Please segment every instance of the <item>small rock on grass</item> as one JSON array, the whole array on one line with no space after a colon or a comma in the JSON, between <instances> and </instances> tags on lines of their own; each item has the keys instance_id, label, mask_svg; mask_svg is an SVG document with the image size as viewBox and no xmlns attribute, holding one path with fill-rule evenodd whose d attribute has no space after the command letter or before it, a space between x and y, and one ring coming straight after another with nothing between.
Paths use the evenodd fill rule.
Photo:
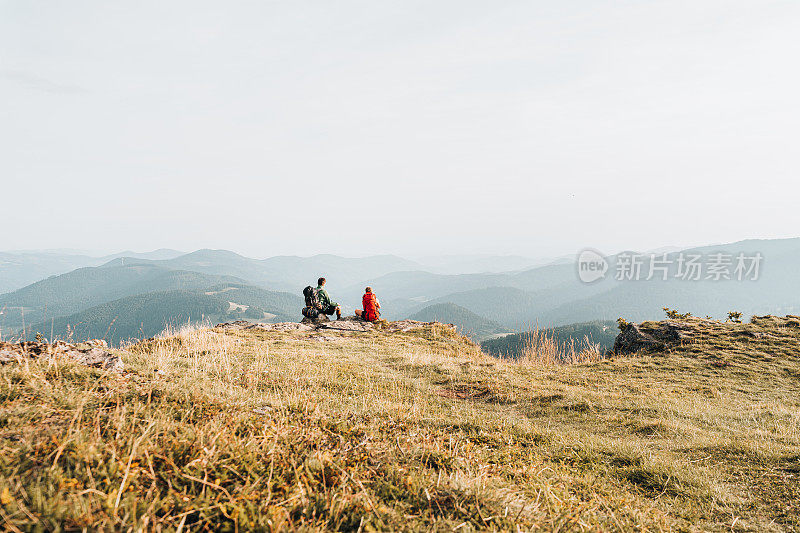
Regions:
<instances>
[{"instance_id":1,"label":"small rock on grass","mask_svg":"<svg viewBox=\"0 0 800 533\"><path fill-rule=\"evenodd\" d=\"M107 343L102 340L96 339L79 344L71 344L59 340L54 343L30 342L12 343L0 342L0 364L8 363L14 361L20 361L26 358L36 359L42 357L54 358L59 357L66 357L80 364L119 373L123 371L124 365L119 356L105 349Z\"/></svg>"}]
</instances>

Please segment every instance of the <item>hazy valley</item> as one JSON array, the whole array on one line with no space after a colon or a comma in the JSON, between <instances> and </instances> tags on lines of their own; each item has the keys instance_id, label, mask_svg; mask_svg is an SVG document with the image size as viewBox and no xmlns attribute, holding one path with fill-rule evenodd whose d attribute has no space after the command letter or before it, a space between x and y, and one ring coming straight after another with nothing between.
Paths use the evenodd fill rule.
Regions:
<instances>
[{"instance_id":1,"label":"hazy valley","mask_svg":"<svg viewBox=\"0 0 800 533\"><path fill-rule=\"evenodd\" d=\"M40 279L0 296L0 334L7 338L23 334L32 339L38 332L48 338L103 338L112 343L150 337L169 327L178 327L187 323L215 323L239 319L254 322L301 320L302 288L324 275L333 298L350 314L358 305L365 286L372 286L381 301L383 317L391 320L415 318L454 324L477 341L506 334L594 321L613 321L622 315L630 320L650 320L662 317L664 307L722 319L732 310L745 314L790 314L800 310L800 280L794 266L800 262L800 238L740 242L668 253L666 259L675 263L679 254L701 254L709 257L721 251L732 257L740 253L761 253L764 259L757 279L680 279L670 274L669 279L620 280L613 270L594 283L581 282L574 262L563 260L522 270L443 273L430 272L419 262L394 256L347 258L331 255L253 259L225 250L200 250L186 254L165 250L140 254L124 254L92 259L82 256L47 253L4 254L5 261L0 264L0 278L7 285L20 282L20 265L45 264L68 270L76 260L105 263L81 267ZM461 257L426 258L432 269L487 268L492 258L478 256L473 262ZM496 257L498 267L535 263L535 259ZM42 271L30 267L28 277Z\"/></svg>"}]
</instances>

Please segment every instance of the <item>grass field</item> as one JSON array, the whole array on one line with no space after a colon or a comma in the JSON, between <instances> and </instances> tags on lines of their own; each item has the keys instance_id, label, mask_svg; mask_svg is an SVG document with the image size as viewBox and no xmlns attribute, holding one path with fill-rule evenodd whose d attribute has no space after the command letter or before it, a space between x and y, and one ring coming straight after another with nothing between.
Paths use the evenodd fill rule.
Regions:
<instances>
[{"instance_id":1,"label":"grass field","mask_svg":"<svg viewBox=\"0 0 800 533\"><path fill-rule=\"evenodd\" d=\"M0 367L0 518L6 530L153 530L160 531L407 530L614 531L647 530L798 531L800 521L800 320L768 317L745 325L690 319L691 339L652 354L571 365L550 365L542 357L511 363L484 355L471 342L439 324L407 332L276 332L210 329L190 330L131 346L123 356L127 372L120 376L57 361L32 360Z\"/></svg>"}]
</instances>

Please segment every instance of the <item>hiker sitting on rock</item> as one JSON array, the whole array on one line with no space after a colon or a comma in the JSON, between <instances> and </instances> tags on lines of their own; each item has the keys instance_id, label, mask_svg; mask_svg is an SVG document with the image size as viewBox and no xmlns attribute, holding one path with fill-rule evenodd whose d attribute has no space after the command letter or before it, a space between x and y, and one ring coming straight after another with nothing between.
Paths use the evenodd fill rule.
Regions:
<instances>
[{"instance_id":1,"label":"hiker sitting on rock","mask_svg":"<svg viewBox=\"0 0 800 533\"><path fill-rule=\"evenodd\" d=\"M319 310L320 314L329 315L336 314L337 320L341 318L341 311L338 303L332 302L330 297L324 287L326 280L324 277L319 277L318 282L317 291L320 308Z\"/></svg>"},{"instance_id":2,"label":"hiker sitting on rock","mask_svg":"<svg viewBox=\"0 0 800 533\"><path fill-rule=\"evenodd\" d=\"M380 318L380 304L371 287L366 287L365 292L362 299L363 310L355 310L356 315L369 322L374 322Z\"/></svg>"}]
</instances>

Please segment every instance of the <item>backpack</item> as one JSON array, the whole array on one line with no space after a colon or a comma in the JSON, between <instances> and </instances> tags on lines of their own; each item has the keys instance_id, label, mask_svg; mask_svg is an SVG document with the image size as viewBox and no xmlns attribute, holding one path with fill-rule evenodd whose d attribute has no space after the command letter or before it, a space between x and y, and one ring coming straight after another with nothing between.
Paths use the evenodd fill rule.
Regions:
<instances>
[{"instance_id":1,"label":"backpack","mask_svg":"<svg viewBox=\"0 0 800 533\"><path fill-rule=\"evenodd\" d=\"M302 309L302 312L303 316L309 318L314 319L318 318L320 314L318 310L312 307L306 307Z\"/></svg>"},{"instance_id":2,"label":"backpack","mask_svg":"<svg viewBox=\"0 0 800 533\"><path fill-rule=\"evenodd\" d=\"M318 294L318 290L312 286L308 286L303 290L303 294L305 299L305 304L307 308L318 309L321 307L319 303Z\"/></svg>"},{"instance_id":3,"label":"backpack","mask_svg":"<svg viewBox=\"0 0 800 533\"><path fill-rule=\"evenodd\" d=\"M368 321L376 321L379 317L379 312L377 308L377 299L373 293L365 293L362 298L363 312L363 318Z\"/></svg>"}]
</instances>

